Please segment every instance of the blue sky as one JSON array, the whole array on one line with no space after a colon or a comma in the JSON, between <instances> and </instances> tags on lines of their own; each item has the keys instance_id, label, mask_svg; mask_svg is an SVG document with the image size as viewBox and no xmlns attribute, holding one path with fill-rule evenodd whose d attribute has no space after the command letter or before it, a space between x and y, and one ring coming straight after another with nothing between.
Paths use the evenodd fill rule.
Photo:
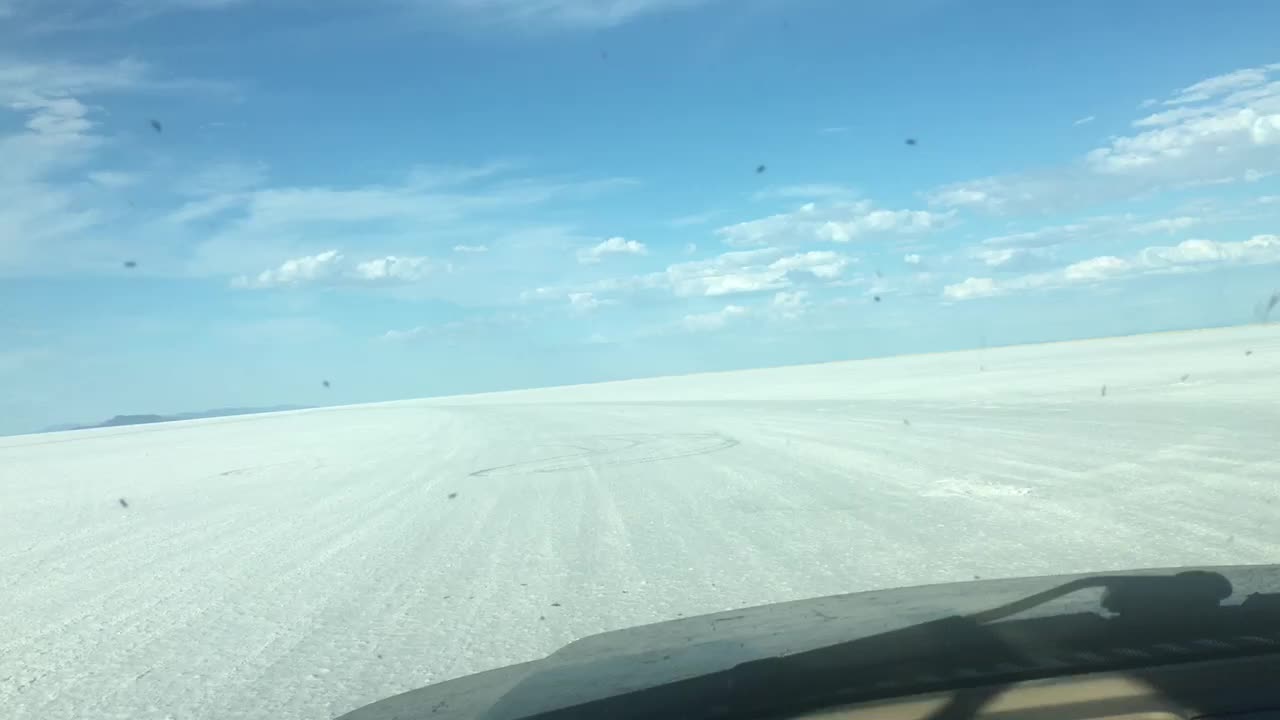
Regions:
<instances>
[{"instance_id":1,"label":"blue sky","mask_svg":"<svg viewBox=\"0 0 1280 720\"><path fill-rule=\"evenodd\" d=\"M1280 57L1274 42L1280 7L1259 3L1015 3L720 0L0 0L0 433L133 413L244 405L345 403L1251 322L1280 279Z\"/></svg>"}]
</instances>

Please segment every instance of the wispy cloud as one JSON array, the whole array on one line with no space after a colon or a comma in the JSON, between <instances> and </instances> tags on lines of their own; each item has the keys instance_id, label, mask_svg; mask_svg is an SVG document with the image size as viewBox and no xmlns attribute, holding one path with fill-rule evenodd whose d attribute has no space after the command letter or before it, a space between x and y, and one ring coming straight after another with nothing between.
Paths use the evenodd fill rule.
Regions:
<instances>
[{"instance_id":1,"label":"wispy cloud","mask_svg":"<svg viewBox=\"0 0 1280 720\"><path fill-rule=\"evenodd\" d=\"M770 187L759 191L754 194L755 199L790 199L810 201L827 200L834 198L848 198L856 196L858 192L853 188L843 185L828 183L813 183Z\"/></svg>"},{"instance_id":2,"label":"wispy cloud","mask_svg":"<svg viewBox=\"0 0 1280 720\"><path fill-rule=\"evenodd\" d=\"M1230 72L1202 80L1177 91L1162 103L1167 109L1134 120L1135 133L1119 136L1092 150L1072 164L1036 173L982 178L943 186L930 192L930 202L938 207L973 208L997 212L1064 208L1127 198L1142 193L1180 187L1210 179L1223 182L1247 181L1261 169L1280 163L1280 63Z\"/></svg>"},{"instance_id":3,"label":"wispy cloud","mask_svg":"<svg viewBox=\"0 0 1280 720\"><path fill-rule=\"evenodd\" d=\"M870 201L846 201L827 204L807 203L797 210L721 227L716 232L727 245L743 247L769 245L785 245L820 241L843 243L883 235L927 233L945 226L954 213L919 210L892 210L876 208Z\"/></svg>"},{"instance_id":4,"label":"wispy cloud","mask_svg":"<svg viewBox=\"0 0 1280 720\"><path fill-rule=\"evenodd\" d=\"M215 163L184 174L180 181L172 189L179 194L194 197L200 197L235 194L262 186L267 180L268 168L264 162L242 162L227 160Z\"/></svg>"},{"instance_id":5,"label":"wispy cloud","mask_svg":"<svg viewBox=\"0 0 1280 720\"><path fill-rule=\"evenodd\" d=\"M812 251L788 254L776 247L726 252L712 258L671 264L663 271L617 278L610 278L575 287L544 286L522 293L524 302L559 300L574 292L589 292L597 296L642 293L652 293L680 298L717 297L777 291L805 284L832 283L840 280L855 260L845 255L832 251Z\"/></svg>"},{"instance_id":6,"label":"wispy cloud","mask_svg":"<svg viewBox=\"0 0 1280 720\"><path fill-rule=\"evenodd\" d=\"M680 228L706 224L712 221L718 213L711 211L693 214L681 216L671 219L668 223L670 226Z\"/></svg>"},{"instance_id":7,"label":"wispy cloud","mask_svg":"<svg viewBox=\"0 0 1280 720\"><path fill-rule=\"evenodd\" d=\"M439 175L427 182L415 171L400 183L347 186L304 186L266 185L243 191L214 194L192 201L171 212L163 221L198 243L191 271L203 274L243 274L263 265L332 246L347 246L354 235L400 255L434 255L459 246L457 253L475 252L480 246L511 253L553 250L550 244L563 244L572 239L561 228L521 234L522 218L535 209L561 201L580 200L633 185L629 179L574 180L498 174L479 177L459 169L454 186Z\"/></svg>"},{"instance_id":8,"label":"wispy cloud","mask_svg":"<svg viewBox=\"0 0 1280 720\"><path fill-rule=\"evenodd\" d=\"M443 5L468 18L476 21L526 29L563 30L589 30L615 27L645 16L688 9L717 0L539 0L532 2L528 0L401 0L408 2Z\"/></svg>"},{"instance_id":9,"label":"wispy cloud","mask_svg":"<svg viewBox=\"0 0 1280 720\"><path fill-rule=\"evenodd\" d=\"M1079 118L1071 123L1075 126L1080 126L1085 125L1091 123L1096 119L1093 115L1083 117Z\"/></svg>"},{"instance_id":10,"label":"wispy cloud","mask_svg":"<svg viewBox=\"0 0 1280 720\"><path fill-rule=\"evenodd\" d=\"M720 330L726 327L732 320L746 316L749 312L744 306L730 304L717 311L699 314L688 314L683 319L683 327L690 332L706 332Z\"/></svg>"},{"instance_id":11,"label":"wispy cloud","mask_svg":"<svg viewBox=\"0 0 1280 720\"><path fill-rule=\"evenodd\" d=\"M598 298L593 292L570 292L567 297L571 310L579 314L585 314L590 313L604 306L617 304L618 300Z\"/></svg>"},{"instance_id":12,"label":"wispy cloud","mask_svg":"<svg viewBox=\"0 0 1280 720\"><path fill-rule=\"evenodd\" d=\"M1149 246L1127 256L1104 255L1080 260L1048 272L1028 274L1002 280L989 277L971 277L943 288L943 297L955 301L994 296L1020 291L1052 288L1112 281L1145 274L1177 272L1203 272L1227 265L1280 264L1280 235L1261 234L1242 241L1218 241L1194 238L1171 246Z\"/></svg>"},{"instance_id":13,"label":"wispy cloud","mask_svg":"<svg viewBox=\"0 0 1280 720\"><path fill-rule=\"evenodd\" d=\"M499 311L479 314L439 323L420 325L402 330L388 330L381 336L382 340L391 343L408 343L416 341L429 341L452 345L497 334L505 334L529 326L529 318L517 312L505 311Z\"/></svg>"}]
</instances>

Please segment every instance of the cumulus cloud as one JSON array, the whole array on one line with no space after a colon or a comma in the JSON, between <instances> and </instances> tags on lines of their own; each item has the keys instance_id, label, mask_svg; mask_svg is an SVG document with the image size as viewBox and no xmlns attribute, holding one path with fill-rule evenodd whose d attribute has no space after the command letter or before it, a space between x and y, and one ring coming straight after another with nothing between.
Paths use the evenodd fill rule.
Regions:
<instances>
[{"instance_id":1,"label":"cumulus cloud","mask_svg":"<svg viewBox=\"0 0 1280 720\"><path fill-rule=\"evenodd\" d=\"M701 314L694 314L686 315L683 319L683 327L690 332L703 332L723 329L733 319L745 316L748 312L745 307L730 304L717 311Z\"/></svg>"},{"instance_id":2,"label":"cumulus cloud","mask_svg":"<svg viewBox=\"0 0 1280 720\"><path fill-rule=\"evenodd\" d=\"M788 285L785 270L772 269L766 264L780 254L774 249L729 252L708 260L692 261L670 265L665 271L645 276L640 283L646 286L666 289L678 297L715 296L779 289Z\"/></svg>"},{"instance_id":3,"label":"cumulus cloud","mask_svg":"<svg viewBox=\"0 0 1280 720\"><path fill-rule=\"evenodd\" d=\"M335 278L340 274L344 260L343 255L336 250L329 250L317 254L287 260L277 268L263 271L254 277L241 276L232 281L234 286L246 288L267 288L308 284Z\"/></svg>"},{"instance_id":4,"label":"cumulus cloud","mask_svg":"<svg viewBox=\"0 0 1280 720\"><path fill-rule=\"evenodd\" d=\"M287 260L276 268L263 271L254 276L239 276L232 281L233 286L241 288L263 289L325 284L387 284L410 283L422 281L437 270L436 264L428 258L386 256L350 264L344 255L336 250L329 250L313 255L300 257Z\"/></svg>"},{"instance_id":5,"label":"cumulus cloud","mask_svg":"<svg viewBox=\"0 0 1280 720\"><path fill-rule=\"evenodd\" d=\"M583 249L578 252L578 262L584 264L593 264L598 263L604 258L611 255L646 255L648 251L644 243L619 237L611 237L592 247Z\"/></svg>"},{"instance_id":6,"label":"cumulus cloud","mask_svg":"<svg viewBox=\"0 0 1280 720\"><path fill-rule=\"evenodd\" d=\"M351 269L351 277L359 281L370 282L416 282L425 278L436 270L435 263L426 257L405 257L387 256L358 263Z\"/></svg>"}]
</instances>

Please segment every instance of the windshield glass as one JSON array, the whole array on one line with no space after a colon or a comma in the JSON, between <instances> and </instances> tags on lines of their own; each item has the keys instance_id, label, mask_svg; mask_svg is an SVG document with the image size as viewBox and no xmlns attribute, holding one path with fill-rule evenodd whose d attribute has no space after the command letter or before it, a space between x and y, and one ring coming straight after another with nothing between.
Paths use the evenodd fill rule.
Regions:
<instances>
[{"instance_id":1,"label":"windshield glass","mask_svg":"<svg viewBox=\"0 0 1280 720\"><path fill-rule=\"evenodd\" d=\"M1262 3L646 0L0 0L0 620L0 705L11 718L327 718L414 688L541 657L590 634L785 601L938 583L1136 568L1277 562L1280 317L1280 5Z\"/></svg>"}]
</instances>

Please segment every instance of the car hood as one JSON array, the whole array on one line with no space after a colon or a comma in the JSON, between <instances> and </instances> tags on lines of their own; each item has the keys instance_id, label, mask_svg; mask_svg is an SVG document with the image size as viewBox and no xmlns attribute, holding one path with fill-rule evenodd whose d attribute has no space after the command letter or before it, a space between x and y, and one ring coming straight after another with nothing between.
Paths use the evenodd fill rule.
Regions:
<instances>
[{"instance_id":1,"label":"car hood","mask_svg":"<svg viewBox=\"0 0 1280 720\"><path fill-rule=\"evenodd\" d=\"M668 621L589 636L561 648L545 658L459 678L398 695L352 711L338 720L412 720L417 718L511 720L717 672L751 661L800 653L949 616L975 613L1082 578L1116 575L1166 575L1194 569L1221 573L1234 587L1230 604L1253 592L1274 592L1280 585L1280 565L1243 566L1166 568L950 583L848 594L754 607ZM1027 617L1098 611L1101 589L1076 593L1024 613Z\"/></svg>"}]
</instances>

